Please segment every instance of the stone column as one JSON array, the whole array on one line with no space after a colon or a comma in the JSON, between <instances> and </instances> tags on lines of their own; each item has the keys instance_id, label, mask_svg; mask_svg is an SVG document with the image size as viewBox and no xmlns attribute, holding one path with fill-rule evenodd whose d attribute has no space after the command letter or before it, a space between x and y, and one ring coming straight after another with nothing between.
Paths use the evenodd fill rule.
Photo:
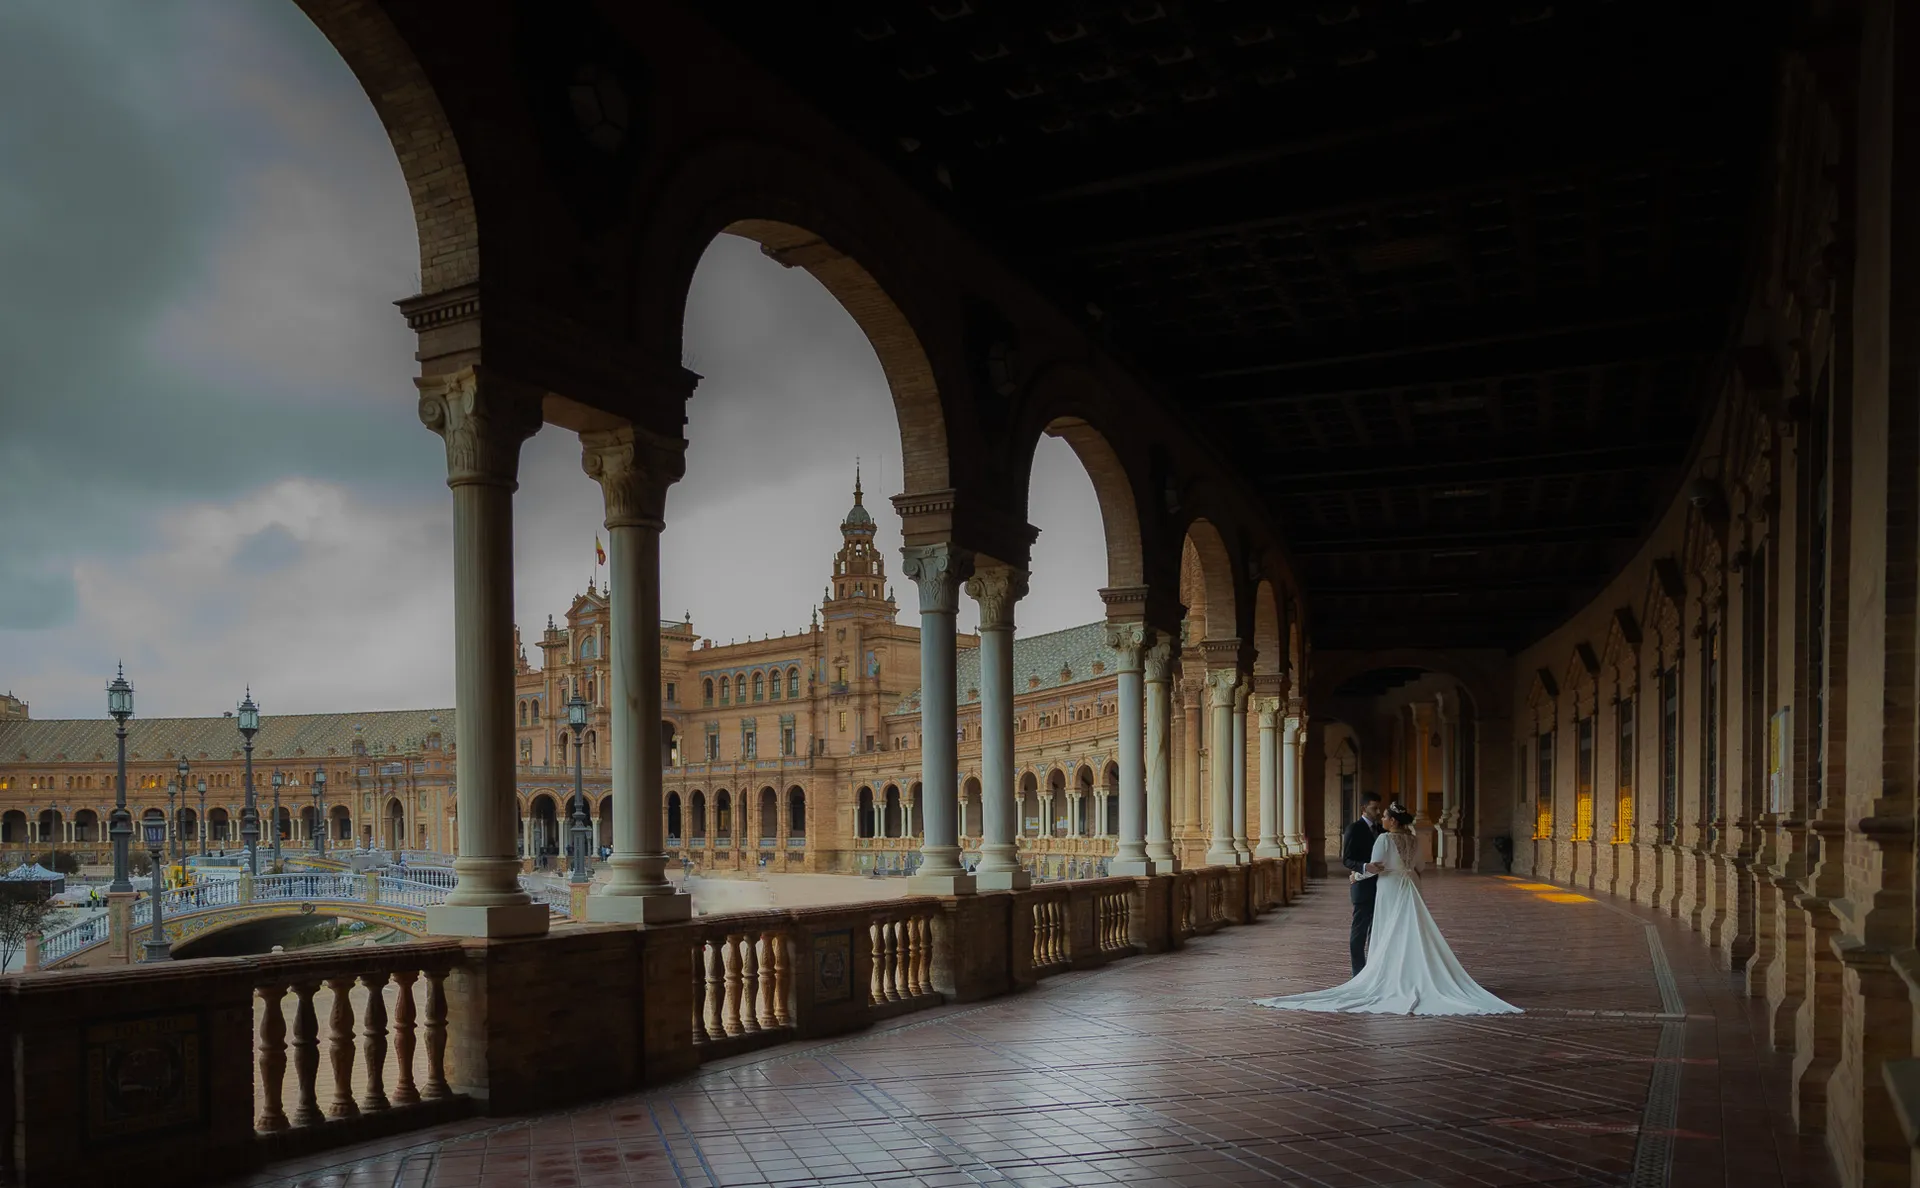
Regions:
<instances>
[{"instance_id":1,"label":"stone column","mask_svg":"<svg viewBox=\"0 0 1920 1188\"><path fill-rule=\"evenodd\" d=\"M1238 670L1231 668L1217 668L1206 671L1206 687L1210 712L1208 722L1209 729L1211 801L1210 843L1204 859L1208 865L1236 865L1240 859L1233 845L1232 817L1233 813L1232 733L1233 729L1235 692L1239 681Z\"/></svg>"},{"instance_id":2,"label":"stone column","mask_svg":"<svg viewBox=\"0 0 1920 1188\"><path fill-rule=\"evenodd\" d=\"M1117 757L1119 780L1119 830L1116 852L1109 869L1113 875L1146 876L1156 872L1146 850L1146 813L1145 732L1143 726L1142 651L1153 643L1153 633L1141 623L1110 623L1107 627L1107 643L1118 655L1116 696L1118 700Z\"/></svg>"},{"instance_id":3,"label":"stone column","mask_svg":"<svg viewBox=\"0 0 1920 1188\"><path fill-rule=\"evenodd\" d=\"M1162 636L1146 650L1144 657L1145 714L1146 851L1156 873L1169 873L1178 869L1172 845L1171 681L1172 641Z\"/></svg>"},{"instance_id":4,"label":"stone column","mask_svg":"<svg viewBox=\"0 0 1920 1188\"><path fill-rule=\"evenodd\" d=\"M1291 785L1291 747L1283 757L1276 748L1276 730L1280 700L1277 696L1264 696L1257 699L1254 707L1258 721L1260 768L1260 828L1258 844L1254 852L1256 858L1280 858L1287 854L1280 843L1282 803L1279 788L1283 779Z\"/></svg>"},{"instance_id":5,"label":"stone column","mask_svg":"<svg viewBox=\"0 0 1920 1188\"><path fill-rule=\"evenodd\" d=\"M1247 824L1248 809L1246 779L1247 710L1250 690L1247 682L1243 681L1234 690L1231 758L1232 768L1233 845L1240 864L1249 863L1251 856Z\"/></svg>"},{"instance_id":6,"label":"stone column","mask_svg":"<svg viewBox=\"0 0 1920 1188\"><path fill-rule=\"evenodd\" d=\"M1305 752L1305 718L1299 700L1289 700L1282 737L1283 754L1282 763L1283 782L1281 815L1283 831L1283 847L1288 854L1305 854L1309 848L1304 834Z\"/></svg>"},{"instance_id":7,"label":"stone column","mask_svg":"<svg viewBox=\"0 0 1920 1188\"><path fill-rule=\"evenodd\" d=\"M428 932L439 935L490 937L544 934L550 913L520 889L513 840L515 804L514 757L512 504L520 445L541 426L539 393L469 366L451 374L420 378L418 412L423 423L443 437L454 504L456 735L461 770L458 785L460 840L456 885L444 904L426 910Z\"/></svg>"},{"instance_id":8,"label":"stone column","mask_svg":"<svg viewBox=\"0 0 1920 1188\"><path fill-rule=\"evenodd\" d=\"M1180 819L1183 839L1190 842L1197 839L1200 822L1199 806L1202 794L1200 783L1202 736L1207 728L1203 681L1182 681L1182 698L1183 728L1181 774Z\"/></svg>"},{"instance_id":9,"label":"stone column","mask_svg":"<svg viewBox=\"0 0 1920 1188\"><path fill-rule=\"evenodd\" d=\"M660 573L659 546L667 488L683 474L685 442L631 427L583 433L583 469L602 486L608 534L609 662L609 747L614 815L610 880L603 895L588 897L588 919L594 922L659 923L689 919L692 897L677 895L665 875L661 737Z\"/></svg>"},{"instance_id":10,"label":"stone column","mask_svg":"<svg viewBox=\"0 0 1920 1188\"><path fill-rule=\"evenodd\" d=\"M957 832L957 781L955 639L959 587L971 570L972 555L950 543L905 546L903 573L918 585L921 614L921 705L924 836L922 865L908 883L909 893L949 895L973 893L976 879L960 866Z\"/></svg>"},{"instance_id":11,"label":"stone column","mask_svg":"<svg viewBox=\"0 0 1920 1188\"><path fill-rule=\"evenodd\" d=\"M1031 886L1030 876L1019 864L1015 839L1018 810L1016 799L1013 748L1014 705L1012 655L1015 604L1026 593L1028 574L1008 566L995 565L983 567L967 581L966 590L979 607L981 739L981 856L974 873L980 889L1019 890Z\"/></svg>"},{"instance_id":12,"label":"stone column","mask_svg":"<svg viewBox=\"0 0 1920 1188\"><path fill-rule=\"evenodd\" d=\"M1455 770L1455 731L1444 693L1436 696L1436 713L1435 728L1442 741L1440 780L1443 805L1440 819L1437 823L1434 866L1441 867L1455 866L1460 848L1458 836L1457 774ZM1602 746L1596 729L1596 770L1602 754L1612 754L1613 748ZM1618 787L1618 774L1615 770L1613 786ZM1595 796L1599 796L1601 792L1596 779Z\"/></svg>"}]
</instances>

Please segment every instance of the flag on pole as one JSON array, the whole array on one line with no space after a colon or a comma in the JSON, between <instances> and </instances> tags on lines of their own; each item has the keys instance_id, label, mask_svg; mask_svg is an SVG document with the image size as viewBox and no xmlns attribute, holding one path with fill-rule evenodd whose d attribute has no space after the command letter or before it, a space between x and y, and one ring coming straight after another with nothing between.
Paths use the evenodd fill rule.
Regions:
<instances>
[{"instance_id":1,"label":"flag on pole","mask_svg":"<svg viewBox=\"0 0 1920 1188\"><path fill-rule=\"evenodd\" d=\"M596 534L595 542L596 564L604 566L606 563L606 555L600 539Z\"/></svg>"}]
</instances>

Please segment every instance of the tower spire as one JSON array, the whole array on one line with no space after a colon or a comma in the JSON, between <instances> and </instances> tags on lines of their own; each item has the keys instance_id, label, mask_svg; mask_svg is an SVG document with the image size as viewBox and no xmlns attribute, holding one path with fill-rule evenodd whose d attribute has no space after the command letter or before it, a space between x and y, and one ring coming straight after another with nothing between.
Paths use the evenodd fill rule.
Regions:
<instances>
[{"instance_id":1,"label":"tower spire","mask_svg":"<svg viewBox=\"0 0 1920 1188\"><path fill-rule=\"evenodd\" d=\"M861 505L863 500L862 491L860 465L860 461L858 456L856 456L856 480L854 490L854 501L856 506Z\"/></svg>"}]
</instances>

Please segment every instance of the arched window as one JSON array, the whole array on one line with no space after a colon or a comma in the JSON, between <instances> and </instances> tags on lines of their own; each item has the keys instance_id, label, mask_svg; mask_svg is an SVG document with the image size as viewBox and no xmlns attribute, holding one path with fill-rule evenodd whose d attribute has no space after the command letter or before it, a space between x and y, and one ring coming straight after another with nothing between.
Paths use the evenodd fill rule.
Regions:
<instances>
[{"instance_id":1,"label":"arched window","mask_svg":"<svg viewBox=\"0 0 1920 1188\"><path fill-rule=\"evenodd\" d=\"M789 698L799 697L799 671L797 667L788 669L787 680L787 694Z\"/></svg>"},{"instance_id":2,"label":"arched window","mask_svg":"<svg viewBox=\"0 0 1920 1188\"><path fill-rule=\"evenodd\" d=\"M677 845L681 842L683 825L681 798L677 792L670 792L666 799L666 834L669 845Z\"/></svg>"},{"instance_id":3,"label":"arched window","mask_svg":"<svg viewBox=\"0 0 1920 1188\"><path fill-rule=\"evenodd\" d=\"M711 678L706 678L703 683L703 705L710 706L714 704L714 697L715 693L714 682Z\"/></svg>"},{"instance_id":4,"label":"arched window","mask_svg":"<svg viewBox=\"0 0 1920 1188\"><path fill-rule=\"evenodd\" d=\"M765 701L763 674L757 671L752 675L752 695L755 702Z\"/></svg>"},{"instance_id":5,"label":"arched window","mask_svg":"<svg viewBox=\"0 0 1920 1188\"><path fill-rule=\"evenodd\" d=\"M729 840L732 835L732 809L730 793L723 788L715 792L714 801L714 825L716 837L722 840Z\"/></svg>"},{"instance_id":6,"label":"arched window","mask_svg":"<svg viewBox=\"0 0 1920 1188\"><path fill-rule=\"evenodd\" d=\"M789 819L788 832L789 844L804 838L806 834L805 792L798 785L790 788L788 793L789 807Z\"/></svg>"},{"instance_id":7,"label":"arched window","mask_svg":"<svg viewBox=\"0 0 1920 1188\"><path fill-rule=\"evenodd\" d=\"M519 725L524 726L529 725L529 708L527 702L523 701L519 703Z\"/></svg>"},{"instance_id":8,"label":"arched window","mask_svg":"<svg viewBox=\"0 0 1920 1188\"><path fill-rule=\"evenodd\" d=\"M776 669L769 674L769 697L773 700L781 700L782 692L782 679L780 671Z\"/></svg>"},{"instance_id":9,"label":"arched window","mask_svg":"<svg viewBox=\"0 0 1920 1188\"><path fill-rule=\"evenodd\" d=\"M596 704L596 695L595 682L590 678L586 683L586 692L585 699L590 704Z\"/></svg>"},{"instance_id":10,"label":"arched window","mask_svg":"<svg viewBox=\"0 0 1920 1188\"><path fill-rule=\"evenodd\" d=\"M861 786L857 793L857 837L869 839L875 837L875 807L871 787Z\"/></svg>"},{"instance_id":11,"label":"arched window","mask_svg":"<svg viewBox=\"0 0 1920 1188\"><path fill-rule=\"evenodd\" d=\"M731 687L730 678L723 676L720 680L720 703L724 705L730 703L730 691Z\"/></svg>"},{"instance_id":12,"label":"arched window","mask_svg":"<svg viewBox=\"0 0 1920 1188\"><path fill-rule=\"evenodd\" d=\"M536 699L530 703L530 716L531 724L538 724L540 721L540 702Z\"/></svg>"}]
</instances>

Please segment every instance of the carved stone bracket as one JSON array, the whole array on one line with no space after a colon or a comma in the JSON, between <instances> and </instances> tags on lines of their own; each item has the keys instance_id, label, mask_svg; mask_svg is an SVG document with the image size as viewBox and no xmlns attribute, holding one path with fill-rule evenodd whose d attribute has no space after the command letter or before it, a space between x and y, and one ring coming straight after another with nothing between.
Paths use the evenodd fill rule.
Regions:
<instances>
[{"instance_id":1,"label":"carved stone bracket","mask_svg":"<svg viewBox=\"0 0 1920 1188\"><path fill-rule=\"evenodd\" d=\"M602 486L608 529L635 526L661 530L664 526L664 505L668 488L684 475L686 441L662 436L632 425L620 429L582 433L582 465L585 472Z\"/></svg>"},{"instance_id":2,"label":"carved stone bracket","mask_svg":"<svg viewBox=\"0 0 1920 1188\"><path fill-rule=\"evenodd\" d=\"M947 542L937 544L911 545L903 547L903 574L915 583L919 592L921 613L957 613L959 589L972 570L973 558L971 553Z\"/></svg>"},{"instance_id":3,"label":"carved stone bracket","mask_svg":"<svg viewBox=\"0 0 1920 1188\"><path fill-rule=\"evenodd\" d=\"M1278 724L1277 720L1283 704L1282 698L1270 695L1261 695L1253 698L1251 709L1258 715L1259 725L1263 730L1276 728Z\"/></svg>"},{"instance_id":4,"label":"carved stone bracket","mask_svg":"<svg viewBox=\"0 0 1920 1188\"><path fill-rule=\"evenodd\" d=\"M1239 685L1239 672L1233 668L1211 668L1207 671L1205 681L1209 704L1216 708L1231 708L1234 703L1237 689Z\"/></svg>"},{"instance_id":5,"label":"carved stone bracket","mask_svg":"<svg viewBox=\"0 0 1920 1188\"><path fill-rule=\"evenodd\" d=\"M1143 660L1146 680L1150 682L1167 682L1171 680L1175 655L1173 641L1164 635L1159 635L1145 650Z\"/></svg>"},{"instance_id":6,"label":"carved stone bracket","mask_svg":"<svg viewBox=\"0 0 1920 1188\"><path fill-rule=\"evenodd\" d=\"M449 486L479 484L516 488L520 445L542 426L540 395L535 390L498 376L484 374L479 366L469 366L450 373L417 378L415 382L419 393L418 414L423 424L443 437L446 448Z\"/></svg>"},{"instance_id":7,"label":"carved stone bracket","mask_svg":"<svg viewBox=\"0 0 1920 1188\"><path fill-rule=\"evenodd\" d=\"M982 630L1012 629L1014 625L1014 605L1028 594L1029 578L1027 571L1003 564L979 566L965 584L966 593L977 602L979 609L979 624Z\"/></svg>"}]
</instances>

